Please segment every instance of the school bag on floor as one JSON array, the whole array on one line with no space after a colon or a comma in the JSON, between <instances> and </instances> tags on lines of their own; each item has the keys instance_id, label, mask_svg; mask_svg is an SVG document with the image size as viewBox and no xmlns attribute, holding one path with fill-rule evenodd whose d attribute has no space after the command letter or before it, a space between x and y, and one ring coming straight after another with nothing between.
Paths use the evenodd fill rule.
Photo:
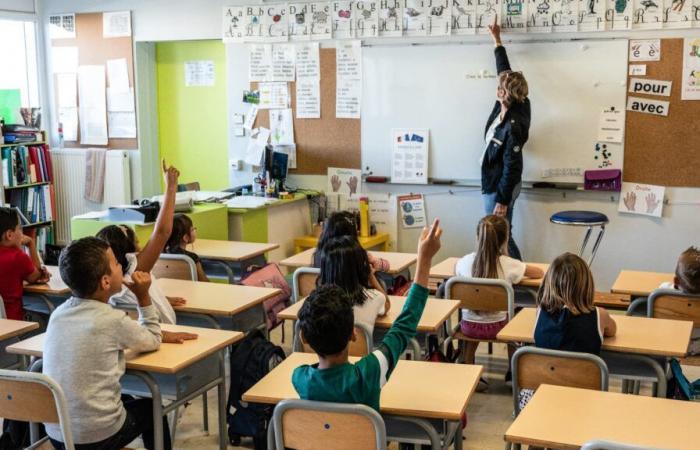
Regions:
<instances>
[{"instance_id":1,"label":"school bag on floor","mask_svg":"<svg viewBox=\"0 0 700 450\"><path fill-rule=\"evenodd\" d=\"M228 434L230 443L235 446L240 445L241 437L253 437L254 446L255 450L266 450L266 437L267 428L271 418L274 406L269 405L255 404L242 401L242 395L286 358L282 348L271 343L260 330L254 329L239 343L233 347L230 359L230 388L227 409Z\"/></svg>"},{"instance_id":2,"label":"school bag on floor","mask_svg":"<svg viewBox=\"0 0 700 450\"><path fill-rule=\"evenodd\" d=\"M276 327L282 323L277 316L278 313L290 305L291 289L289 285L286 281L278 265L274 263L269 263L261 267L254 267L253 270L244 275L239 284L248 286L272 288L277 288L281 290L281 293L264 301L263 306L265 313L267 329L270 330Z\"/></svg>"},{"instance_id":3,"label":"school bag on floor","mask_svg":"<svg viewBox=\"0 0 700 450\"><path fill-rule=\"evenodd\" d=\"M670 362L671 371L671 375L667 385L667 398L690 401L700 399L700 379L690 382L683 373L680 363L676 358L672 358Z\"/></svg>"}]
</instances>

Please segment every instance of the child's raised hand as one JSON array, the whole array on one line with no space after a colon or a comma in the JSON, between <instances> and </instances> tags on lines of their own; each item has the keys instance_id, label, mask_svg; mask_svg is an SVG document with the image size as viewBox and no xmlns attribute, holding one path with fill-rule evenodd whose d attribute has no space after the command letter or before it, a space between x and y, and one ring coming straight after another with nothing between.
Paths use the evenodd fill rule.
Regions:
<instances>
[{"instance_id":1,"label":"child's raised hand","mask_svg":"<svg viewBox=\"0 0 700 450\"><path fill-rule=\"evenodd\" d=\"M148 299L150 300L149 291L152 281L151 276L148 272L135 271L131 276L131 281L124 280L124 284L132 291L139 300Z\"/></svg>"},{"instance_id":2,"label":"child's raised hand","mask_svg":"<svg viewBox=\"0 0 700 450\"><path fill-rule=\"evenodd\" d=\"M31 246L34 242L34 240L29 236L23 234L21 240L21 245L24 246Z\"/></svg>"},{"instance_id":3,"label":"child's raised hand","mask_svg":"<svg viewBox=\"0 0 700 450\"><path fill-rule=\"evenodd\" d=\"M425 258L429 260L438 252L441 246L441 242L440 240L442 233L442 228L441 230L439 219L435 219L431 227L425 227L422 231L418 245L418 254L419 258Z\"/></svg>"},{"instance_id":4,"label":"child's raised hand","mask_svg":"<svg viewBox=\"0 0 700 450\"><path fill-rule=\"evenodd\" d=\"M166 186L171 187L177 187L179 177L181 173L173 166L168 166L163 158L162 163L162 168L164 177L166 184Z\"/></svg>"},{"instance_id":5,"label":"child's raised hand","mask_svg":"<svg viewBox=\"0 0 700 450\"><path fill-rule=\"evenodd\" d=\"M162 343L171 343L182 344L186 340L193 340L198 338L198 334L183 332L172 332L163 330L161 331L162 337Z\"/></svg>"}]
</instances>

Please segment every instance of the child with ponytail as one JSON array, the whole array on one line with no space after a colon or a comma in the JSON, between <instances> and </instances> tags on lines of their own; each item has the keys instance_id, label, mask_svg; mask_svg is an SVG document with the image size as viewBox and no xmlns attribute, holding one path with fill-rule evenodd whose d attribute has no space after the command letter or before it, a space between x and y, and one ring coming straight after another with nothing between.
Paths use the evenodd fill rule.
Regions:
<instances>
[{"instance_id":1,"label":"child with ponytail","mask_svg":"<svg viewBox=\"0 0 700 450\"><path fill-rule=\"evenodd\" d=\"M455 271L457 276L471 278L487 278L504 280L510 284L518 284L524 277L533 278L541 278L544 274L541 269L531 266L508 256L507 246L509 238L509 225L506 219L495 215L487 215L480 220L477 227L477 234L476 251L461 258L456 265ZM486 340L495 339L497 334L507 323L507 311L492 312L469 310L464 309L460 326L462 333L469 338ZM473 365L479 341L466 341L465 362ZM509 361L513 349L509 346ZM506 382L509 378L510 370L506 376Z\"/></svg>"}]
</instances>

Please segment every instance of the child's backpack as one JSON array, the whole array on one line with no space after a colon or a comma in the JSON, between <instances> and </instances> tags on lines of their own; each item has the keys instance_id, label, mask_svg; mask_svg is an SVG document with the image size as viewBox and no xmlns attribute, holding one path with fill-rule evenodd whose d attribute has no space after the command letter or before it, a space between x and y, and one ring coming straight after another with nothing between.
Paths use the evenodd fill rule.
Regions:
<instances>
[{"instance_id":1,"label":"child's backpack","mask_svg":"<svg viewBox=\"0 0 700 450\"><path fill-rule=\"evenodd\" d=\"M680 363L677 359L673 358L670 363L671 371L671 375L667 385L667 398L690 401L696 399L700 399L700 379L690 382L683 373Z\"/></svg>"},{"instance_id":2,"label":"child's backpack","mask_svg":"<svg viewBox=\"0 0 700 450\"><path fill-rule=\"evenodd\" d=\"M403 276L400 275L394 278L392 287L386 291L388 295L402 296L406 296L411 287L412 283Z\"/></svg>"},{"instance_id":3,"label":"child's backpack","mask_svg":"<svg viewBox=\"0 0 700 450\"><path fill-rule=\"evenodd\" d=\"M276 296L268 299L263 302L263 307L265 311L266 324L269 331L282 323L277 316L278 313L290 305L291 289L289 285L286 281L278 265L274 263L270 263L261 267L257 267L243 276L240 282L242 285L259 287L276 288L280 289L282 292Z\"/></svg>"},{"instance_id":4,"label":"child's backpack","mask_svg":"<svg viewBox=\"0 0 700 450\"><path fill-rule=\"evenodd\" d=\"M272 414L273 406L244 402L241 398L243 394L286 358L282 348L271 343L260 330L254 329L242 341L233 347L230 359L230 388L227 409L228 434L230 443L235 446L240 445L241 437L252 436L255 450L266 450L266 432Z\"/></svg>"}]
</instances>

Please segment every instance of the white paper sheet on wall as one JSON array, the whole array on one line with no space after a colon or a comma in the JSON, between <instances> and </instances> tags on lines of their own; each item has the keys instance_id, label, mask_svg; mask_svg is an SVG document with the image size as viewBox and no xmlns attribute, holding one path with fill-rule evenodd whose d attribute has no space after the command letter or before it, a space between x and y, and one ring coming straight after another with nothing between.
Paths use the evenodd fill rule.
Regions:
<instances>
[{"instance_id":1,"label":"white paper sheet on wall","mask_svg":"<svg viewBox=\"0 0 700 450\"><path fill-rule=\"evenodd\" d=\"M120 12L107 12L103 13L103 37L106 38L127 37L131 36L131 16L130 11L122 11Z\"/></svg>"},{"instance_id":2,"label":"white paper sheet on wall","mask_svg":"<svg viewBox=\"0 0 700 450\"><path fill-rule=\"evenodd\" d=\"M120 59L107 60L106 64L107 68L107 73L109 85L110 88L121 91L125 91L129 89L130 83L129 85L128 66L125 57Z\"/></svg>"},{"instance_id":3,"label":"white paper sheet on wall","mask_svg":"<svg viewBox=\"0 0 700 450\"><path fill-rule=\"evenodd\" d=\"M270 129L262 128L252 130L244 159L245 162L254 166L259 166L261 162L264 150L268 142L270 135Z\"/></svg>"},{"instance_id":4,"label":"white paper sheet on wall","mask_svg":"<svg viewBox=\"0 0 700 450\"><path fill-rule=\"evenodd\" d=\"M271 137L270 142L274 145L287 145L294 144L294 132L292 114L292 110L288 108L286 109L281 109L269 110L269 118Z\"/></svg>"},{"instance_id":5,"label":"white paper sheet on wall","mask_svg":"<svg viewBox=\"0 0 700 450\"><path fill-rule=\"evenodd\" d=\"M361 41L346 42L339 43L336 49L336 118L360 118L361 110L362 86L362 54Z\"/></svg>"},{"instance_id":6,"label":"white paper sheet on wall","mask_svg":"<svg viewBox=\"0 0 700 450\"><path fill-rule=\"evenodd\" d=\"M77 105L73 107L59 107L58 112L58 122L62 125L64 141L77 141L78 119L78 110Z\"/></svg>"},{"instance_id":7,"label":"white paper sheet on wall","mask_svg":"<svg viewBox=\"0 0 700 450\"><path fill-rule=\"evenodd\" d=\"M313 43L296 44L296 73L297 79L306 78L320 79L319 42L311 42Z\"/></svg>"},{"instance_id":8,"label":"white paper sheet on wall","mask_svg":"<svg viewBox=\"0 0 700 450\"><path fill-rule=\"evenodd\" d=\"M273 46L272 57L272 64L273 76L272 81L286 81L293 82L295 79L295 68L296 50L294 44L280 44Z\"/></svg>"},{"instance_id":9,"label":"white paper sheet on wall","mask_svg":"<svg viewBox=\"0 0 700 450\"><path fill-rule=\"evenodd\" d=\"M76 73L60 73L56 75L57 84L58 108L77 107L77 77Z\"/></svg>"},{"instance_id":10,"label":"white paper sheet on wall","mask_svg":"<svg viewBox=\"0 0 700 450\"><path fill-rule=\"evenodd\" d=\"M318 119L321 117L320 102L320 80L313 78L304 78L298 80L296 84L296 119Z\"/></svg>"},{"instance_id":11,"label":"white paper sheet on wall","mask_svg":"<svg viewBox=\"0 0 700 450\"><path fill-rule=\"evenodd\" d=\"M184 65L185 73L185 85L188 87L207 87L215 85L215 66L213 60L198 60L194 61L186 61Z\"/></svg>"},{"instance_id":12,"label":"white paper sheet on wall","mask_svg":"<svg viewBox=\"0 0 700 450\"><path fill-rule=\"evenodd\" d=\"M77 73L78 69L78 47L52 47L51 51L52 53L51 59L52 65L52 73Z\"/></svg>"},{"instance_id":13,"label":"white paper sheet on wall","mask_svg":"<svg viewBox=\"0 0 700 450\"><path fill-rule=\"evenodd\" d=\"M273 76L272 69L272 45L268 44L251 44L249 47L249 82L265 82L272 81Z\"/></svg>"},{"instance_id":14,"label":"white paper sheet on wall","mask_svg":"<svg viewBox=\"0 0 700 450\"><path fill-rule=\"evenodd\" d=\"M618 211L625 213L658 217L662 217L665 191L665 187L652 185L623 182L619 200Z\"/></svg>"},{"instance_id":15,"label":"white paper sheet on wall","mask_svg":"<svg viewBox=\"0 0 700 450\"><path fill-rule=\"evenodd\" d=\"M136 119L135 112L110 112L108 114L108 120L109 138L136 138Z\"/></svg>"},{"instance_id":16,"label":"white paper sheet on wall","mask_svg":"<svg viewBox=\"0 0 700 450\"><path fill-rule=\"evenodd\" d=\"M78 72L79 111L80 131L80 143L86 145L107 145L108 141L107 125L106 120L106 102L105 69L104 65L96 65L92 66L79 66Z\"/></svg>"},{"instance_id":17,"label":"white paper sheet on wall","mask_svg":"<svg viewBox=\"0 0 700 450\"><path fill-rule=\"evenodd\" d=\"M246 114L244 123L243 124L243 128L248 130L252 130L256 120L259 108L257 104L251 104L247 114Z\"/></svg>"},{"instance_id":18,"label":"white paper sheet on wall","mask_svg":"<svg viewBox=\"0 0 700 450\"><path fill-rule=\"evenodd\" d=\"M397 183L418 183L427 184L428 176L428 163L429 133L429 129L391 129L392 149L392 170L391 181Z\"/></svg>"},{"instance_id":19,"label":"white paper sheet on wall","mask_svg":"<svg viewBox=\"0 0 700 450\"><path fill-rule=\"evenodd\" d=\"M107 101L108 111L113 112L132 112L135 110L133 89L129 89L125 91L120 90L116 90L113 88L107 88Z\"/></svg>"},{"instance_id":20,"label":"white paper sheet on wall","mask_svg":"<svg viewBox=\"0 0 700 450\"><path fill-rule=\"evenodd\" d=\"M279 109L288 108L290 105L290 101L288 85L286 82L272 82L268 83L259 83L260 98L259 109Z\"/></svg>"}]
</instances>

